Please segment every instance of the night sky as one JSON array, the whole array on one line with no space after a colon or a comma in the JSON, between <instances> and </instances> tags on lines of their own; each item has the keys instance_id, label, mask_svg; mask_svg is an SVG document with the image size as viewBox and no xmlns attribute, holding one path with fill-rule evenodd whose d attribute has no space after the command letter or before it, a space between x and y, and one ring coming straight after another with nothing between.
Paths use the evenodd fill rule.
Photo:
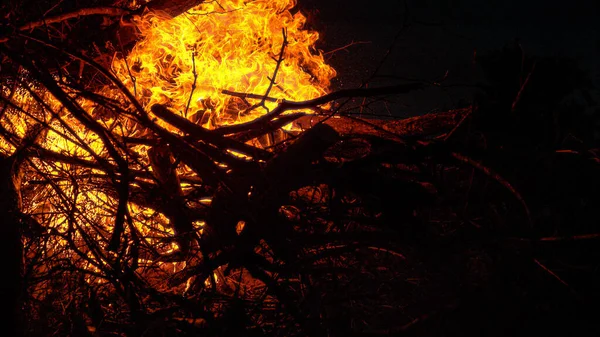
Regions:
<instances>
[{"instance_id":1,"label":"night sky","mask_svg":"<svg viewBox=\"0 0 600 337\"><path fill-rule=\"evenodd\" d=\"M586 1L490 0L407 0L410 26L399 35L391 54L379 73L383 75L423 79L437 79L449 70L449 82L474 82L479 78L478 69L472 65L474 50L479 55L489 50L498 50L509 43L518 41L528 56L565 57L575 59L598 85L600 81L600 38L597 18L600 11L600 2L591 0ZM369 43L354 45L346 50L327 55L331 64L335 66L339 73L338 79L334 82L336 88L355 87L371 74L390 46L402 25L405 12L404 1L310 0L298 0L301 8L309 14L309 24L321 32L322 40L320 47L326 52L353 42L361 41ZM393 111L402 115L414 115L437 109L452 107L461 97L469 96L468 91L456 89L445 93L431 91L409 96Z\"/></svg>"}]
</instances>

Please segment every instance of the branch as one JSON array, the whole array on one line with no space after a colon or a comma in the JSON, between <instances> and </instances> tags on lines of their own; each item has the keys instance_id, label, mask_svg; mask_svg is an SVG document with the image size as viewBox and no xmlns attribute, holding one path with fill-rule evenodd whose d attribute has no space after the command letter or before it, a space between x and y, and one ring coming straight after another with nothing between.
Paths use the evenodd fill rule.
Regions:
<instances>
[{"instance_id":1,"label":"branch","mask_svg":"<svg viewBox=\"0 0 600 337\"><path fill-rule=\"evenodd\" d=\"M533 73L535 69L536 63L534 63L531 70L522 84L512 104L511 111L515 111L517 105L521 98L523 92L525 88L528 84L531 76Z\"/></svg>"},{"instance_id":2,"label":"branch","mask_svg":"<svg viewBox=\"0 0 600 337\"><path fill-rule=\"evenodd\" d=\"M272 132L285 126L307 115L304 113L300 112L298 113L294 113L281 116L280 117L268 122L264 127L257 129L251 129L244 133L235 136L235 140L236 139L241 142L246 142L250 140Z\"/></svg>"},{"instance_id":3,"label":"branch","mask_svg":"<svg viewBox=\"0 0 600 337\"><path fill-rule=\"evenodd\" d=\"M121 16L126 15L132 13L128 10L119 8L111 7L99 7L95 8L85 8L72 12L48 18L33 22L28 23L18 28L19 31L25 31L34 29L43 26L56 23L62 22L70 19L79 18L86 16L98 15L111 16ZM0 37L0 43L8 41L9 37Z\"/></svg>"},{"instance_id":4,"label":"branch","mask_svg":"<svg viewBox=\"0 0 600 337\"><path fill-rule=\"evenodd\" d=\"M285 28L282 28L282 32L283 40L279 55L277 60L276 61L276 65L275 69L271 78L269 78L270 82L268 87L259 105L264 106L265 101L266 99L269 95L271 91L274 84L275 84L277 75L281 65L283 61L283 56L286 48L288 44L287 35Z\"/></svg>"},{"instance_id":5,"label":"branch","mask_svg":"<svg viewBox=\"0 0 600 337\"><path fill-rule=\"evenodd\" d=\"M531 213L524 199L518 191L505 179L497 173L491 169L485 166L481 163L471 158L456 152L452 152L451 156L460 161L471 165L495 180L509 190L522 205L527 217L530 227L532 224Z\"/></svg>"},{"instance_id":6,"label":"branch","mask_svg":"<svg viewBox=\"0 0 600 337\"><path fill-rule=\"evenodd\" d=\"M269 84L265 92L265 94L260 97L261 101L259 103L255 104L244 110L241 115L249 114L248 113L259 107L263 107L267 112L268 110L264 103L267 101L272 101L272 98L268 97L275 83L276 79L280 67L283 61L284 52L288 44L287 35L285 28L282 28L283 41L278 58L276 59L272 58L275 60L276 64L273 74L271 77L266 76L269 80Z\"/></svg>"},{"instance_id":7,"label":"branch","mask_svg":"<svg viewBox=\"0 0 600 337\"><path fill-rule=\"evenodd\" d=\"M422 89L426 86L420 83L413 83L409 84L403 84L374 88L362 88L342 90L331 93L314 99L302 101L292 101L284 100L274 109L269 113L247 123L240 124L222 127L214 130L212 132L223 135L227 135L244 131L257 127L261 127L269 121L281 114L289 110L298 109L298 110L312 108L343 98L356 97L368 97L384 95L398 94L407 93L414 90ZM231 92L222 91L222 93L231 94ZM245 94L234 93L237 95L243 95Z\"/></svg>"},{"instance_id":8,"label":"branch","mask_svg":"<svg viewBox=\"0 0 600 337\"><path fill-rule=\"evenodd\" d=\"M258 158L259 159L267 159L271 157L269 153L263 150L223 136L210 130L204 128L176 114L168 109L164 105L156 104L151 107L151 111L158 117L170 124L176 127L182 131L190 135L193 139L202 141L214 145L219 148L226 149L232 149L243 153L249 156Z\"/></svg>"},{"instance_id":9,"label":"branch","mask_svg":"<svg viewBox=\"0 0 600 337\"><path fill-rule=\"evenodd\" d=\"M193 67L192 72L194 80L193 81L190 94L188 100L185 111L184 116L188 117L187 116L188 112L192 98L194 92L196 88L196 84L198 75L196 71L195 52L194 50L192 53L192 65Z\"/></svg>"}]
</instances>

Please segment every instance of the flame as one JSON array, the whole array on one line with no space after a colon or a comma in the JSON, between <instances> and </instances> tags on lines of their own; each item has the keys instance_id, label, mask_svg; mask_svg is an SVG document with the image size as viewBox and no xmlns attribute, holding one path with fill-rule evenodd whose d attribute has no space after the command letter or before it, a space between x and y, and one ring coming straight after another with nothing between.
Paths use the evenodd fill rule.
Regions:
<instances>
[{"instance_id":1,"label":"flame","mask_svg":"<svg viewBox=\"0 0 600 337\"><path fill-rule=\"evenodd\" d=\"M111 69L136 97L148 112L153 104L162 104L191 121L207 128L246 122L267 113L282 100L307 100L326 94L336 71L324 62L323 55L314 48L319 33L303 29L306 19L299 11L294 12L296 0L223 0L205 2L174 19L163 13L149 12L133 19L141 37L126 57L118 53L112 60ZM67 258L80 259L81 267L95 273L111 256L92 255L92 250L81 249L79 255L68 248L75 241L96 240L104 249L113 230L115 209L118 201L95 182L95 178L108 175L105 171L37 158L33 160L38 172L31 174L43 180L51 176L54 180L31 187L33 192L23 211L39 218L41 223L48 224L48 230L57 233L52 250L63 252ZM20 111L7 111L3 123L10 132L21 139L29 125L41 121L50 127L41 147L72 158L93 162L100 158L108 158L106 144L62 107L59 101L40 88L28 88L17 93L11 100L29 113L25 119ZM168 239L175 235L167 217L155 210L129 202L128 211L134 228L143 238L144 243L165 254L175 250L177 244ZM78 96L75 101L92 117L117 136L128 136L135 132L134 122L122 116L102 116L93 101ZM146 266L152 262L151 257L139 257L139 273L157 272ZM122 95L107 85L98 92L117 101ZM8 154L14 151L15 146L0 136L0 152ZM181 263L155 262L165 270L176 271L182 269ZM30 94L35 91L48 104L41 109ZM147 158L144 145L131 147L142 160ZM4 97L12 95L4 84L0 84ZM197 201L204 205L210 205L212 198L206 197ZM243 154L227 149L232 156L249 159ZM236 230L241 234L245 223L241 221ZM59 237L67 233L76 233L68 239ZM103 282L90 276L89 282ZM173 132L178 131L163 124Z\"/></svg>"},{"instance_id":2,"label":"flame","mask_svg":"<svg viewBox=\"0 0 600 337\"><path fill-rule=\"evenodd\" d=\"M303 100L317 97L326 93L335 71L324 62L323 55L313 48L319 33L303 29L306 19L299 11L293 15L291 11L296 4L296 0L260 0L254 1L229 0L205 2L174 19L163 13L151 12L135 19L141 38L125 59L117 57L112 61L112 69L146 107L156 103L165 104L175 111L195 122L209 128L252 120L278 104L272 100L259 109L248 109L251 105L260 103L261 99L244 99L227 95L223 91L255 94L261 96L266 94L275 99ZM280 52L283 58L279 61Z\"/></svg>"}]
</instances>

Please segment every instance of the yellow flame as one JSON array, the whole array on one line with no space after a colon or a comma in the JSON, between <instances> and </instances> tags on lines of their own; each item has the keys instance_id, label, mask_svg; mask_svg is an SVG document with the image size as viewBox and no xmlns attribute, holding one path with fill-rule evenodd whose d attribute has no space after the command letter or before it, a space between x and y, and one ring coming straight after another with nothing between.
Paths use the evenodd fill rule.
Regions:
<instances>
[{"instance_id":1,"label":"yellow flame","mask_svg":"<svg viewBox=\"0 0 600 337\"><path fill-rule=\"evenodd\" d=\"M318 33L303 29L306 18L299 12L292 13L297 0L223 0L205 2L178 17L170 18L166 14L149 12L133 19L141 38L125 58L117 55L110 66L119 79L132 91L147 111L152 104L163 104L193 122L208 128L249 121L271 110L282 100L307 100L326 94L335 71L324 62L323 55L314 48ZM73 231L70 227L75 221L83 227L87 238L107 243L113 228L117 200L94 185L94 177L108 174L100 170L41 159L34 159L42 177L51 177L35 188L38 194L24 209L41 219L60 235ZM22 139L34 117L50 127L41 147L72 158L94 162L99 158L108 158L106 146L97 134L85 127L51 95L40 88L29 88L38 94L51 109L39 105L26 90L19 90L11 100L32 115L26 118L17 109L7 110L2 122L8 131ZM164 239L174 236L174 231L166 216L153 209L130 202L128 208L133 226L143 237L144 243L164 255L178 249L177 244ZM86 114L117 136L126 136L136 129L135 122L120 115L102 116L94 101L72 94L73 100L81 105ZM78 257L66 248L70 243L57 237L53 248ZM14 151L14 145L0 137L0 152L7 155ZM112 99L122 97L115 89L107 86L98 92ZM144 146L130 147L142 161L148 161ZM173 273L182 267L176 263L159 263L160 267ZM145 264L152 262L151 257L139 257L138 262L143 273ZM12 95L7 85L0 84L3 96L8 97ZM81 265L92 272L98 268L88 262ZM229 149L231 155L246 159L250 157ZM212 198L198 199L200 204L211 205ZM198 220L195 224L201 235L204 222ZM245 223L240 221L236 229L239 234L243 231ZM79 229L73 240L84 241ZM221 275L214 274L215 281L220 282ZM230 93L253 94L245 97ZM268 93L269 99L262 99Z\"/></svg>"},{"instance_id":2,"label":"yellow flame","mask_svg":"<svg viewBox=\"0 0 600 337\"><path fill-rule=\"evenodd\" d=\"M277 72L273 87L269 94L272 98L296 100L310 99L325 94L335 71L324 62L322 54L313 49L319 33L302 29L306 18L299 12L292 14L290 10L296 5L296 0L226 0L206 2L179 16L171 19L165 14L152 12L134 19L142 37L125 59L115 58L111 67L146 107L156 103L169 105L173 110L206 127L211 127L250 120L267 112L263 109L247 111L249 106L259 103L260 99L243 99L224 94L223 90L264 95L271 83L284 42L284 33L287 43L283 51L283 59ZM265 107L272 109L277 102L267 102Z\"/></svg>"}]
</instances>

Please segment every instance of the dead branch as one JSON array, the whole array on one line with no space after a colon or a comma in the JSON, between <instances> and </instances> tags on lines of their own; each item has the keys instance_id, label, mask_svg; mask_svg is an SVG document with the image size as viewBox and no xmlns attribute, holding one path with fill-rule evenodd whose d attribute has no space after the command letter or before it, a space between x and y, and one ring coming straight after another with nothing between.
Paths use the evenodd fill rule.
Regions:
<instances>
[{"instance_id":1,"label":"dead branch","mask_svg":"<svg viewBox=\"0 0 600 337\"><path fill-rule=\"evenodd\" d=\"M212 130L208 130L172 112L164 106L159 104L156 104L151 107L153 114L186 133L193 139L202 141L224 149L231 149L259 159L266 159L270 157L270 154L264 150L245 144L242 142L229 138L224 137Z\"/></svg>"},{"instance_id":2,"label":"dead branch","mask_svg":"<svg viewBox=\"0 0 600 337\"><path fill-rule=\"evenodd\" d=\"M18 31L27 31L51 24L63 22L72 19L80 19L81 17L97 15L112 16L122 16L131 14L131 11L124 9L112 7L98 7L96 8L85 8L72 12L63 14L56 16L33 22L28 23L22 26L18 27ZM10 37L4 36L0 36L0 44L8 41Z\"/></svg>"},{"instance_id":3,"label":"dead branch","mask_svg":"<svg viewBox=\"0 0 600 337\"><path fill-rule=\"evenodd\" d=\"M458 109L446 112L432 113L420 116L396 120L369 119L351 118L347 116L334 116L331 118L317 114L304 116L295 121L294 125L302 129L308 129L314 125L323 122L332 127L338 132L343 135L360 134L390 137L387 133L391 133L393 139L399 137L403 138L432 136L441 134L450 130L466 116L469 114L470 109ZM369 123L362 123L366 121Z\"/></svg>"},{"instance_id":4,"label":"dead branch","mask_svg":"<svg viewBox=\"0 0 600 337\"><path fill-rule=\"evenodd\" d=\"M72 12L63 14L38 21L29 23L19 27L18 29L21 31L25 31L30 30L47 25L58 23L68 20L73 19L79 19L82 17L95 15L112 16L122 16L127 15L131 13L131 11L125 9L112 7L97 7L95 8L85 8Z\"/></svg>"},{"instance_id":5,"label":"dead branch","mask_svg":"<svg viewBox=\"0 0 600 337\"><path fill-rule=\"evenodd\" d=\"M587 240L600 239L600 233L595 233L593 234L586 234L569 236L559 237L558 236L554 237L543 237L539 239L539 241L548 242L555 242L570 241Z\"/></svg>"},{"instance_id":6,"label":"dead branch","mask_svg":"<svg viewBox=\"0 0 600 337\"><path fill-rule=\"evenodd\" d=\"M325 104L329 103L338 99L352 97L370 97L384 95L402 94L415 90L423 89L425 85L418 83L412 84L401 84L392 86L373 88L365 88L341 90L313 99L304 101L294 101L282 100L278 106L270 112L250 122L217 128L213 132L224 135L227 135L244 131L253 128L261 127L263 124L287 111L292 110L310 109Z\"/></svg>"},{"instance_id":7,"label":"dead branch","mask_svg":"<svg viewBox=\"0 0 600 337\"><path fill-rule=\"evenodd\" d=\"M195 51L193 51L191 55L192 57L192 67L193 81L191 89L186 107L184 114L185 117L187 117L188 112L192 98L194 92L196 88L196 84L198 76L196 69L195 55Z\"/></svg>"},{"instance_id":8,"label":"dead branch","mask_svg":"<svg viewBox=\"0 0 600 337\"><path fill-rule=\"evenodd\" d=\"M451 156L460 161L467 164L471 165L490 177L495 180L502 185L514 195L516 199L520 202L526 215L529 225L532 226L533 224L531 217L531 213L527 204L524 199L518 191L504 178L490 168L475 160L462 154L456 152L452 152Z\"/></svg>"},{"instance_id":9,"label":"dead branch","mask_svg":"<svg viewBox=\"0 0 600 337\"><path fill-rule=\"evenodd\" d=\"M534 63L531 70L528 74L525 80L520 87L518 92L513 102L512 103L512 108L511 106L512 111L515 111L516 107L520 100L524 90L527 86L529 82L530 78L533 73L535 69L536 63Z\"/></svg>"}]
</instances>

